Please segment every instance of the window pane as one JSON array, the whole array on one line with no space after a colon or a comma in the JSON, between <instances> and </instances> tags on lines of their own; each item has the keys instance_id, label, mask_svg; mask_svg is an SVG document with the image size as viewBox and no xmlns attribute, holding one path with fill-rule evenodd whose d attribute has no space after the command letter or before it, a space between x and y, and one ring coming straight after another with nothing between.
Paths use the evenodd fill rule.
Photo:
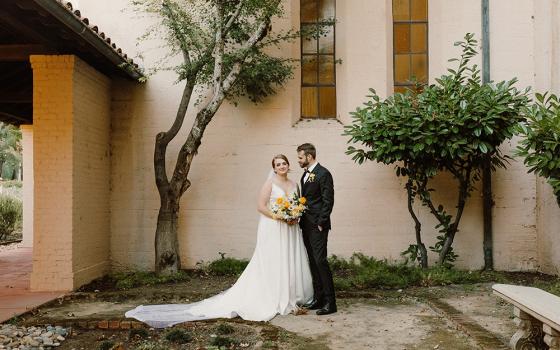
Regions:
<instances>
[{"instance_id":1,"label":"window pane","mask_svg":"<svg viewBox=\"0 0 560 350\"><path fill-rule=\"evenodd\" d=\"M317 20L317 0L300 0L300 12L301 22L316 22Z\"/></svg>"},{"instance_id":2,"label":"window pane","mask_svg":"<svg viewBox=\"0 0 560 350\"><path fill-rule=\"evenodd\" d=\"M329 28L324 28L327 30L329 31L319 38L319 52L322 53L334 53L334 27L329 26Z\"/></svg>"},{"instance_id":3,"label":"window pane","mask_svg":"<svg viewBox=\"0 0 560 350\"><path fill-rule=\"evenodd\" d=\"M410 52L410 24L406 23L404 24L394 24L394 53L406 53Z\"/></svg>"},{"instance_id":4,"label":"window pane","mask_svg":"<svg viewBox=\"0 0 560 350\"><path fill-rule=\"evenodd\" d=\"M410 55L395 55L394 62L394 69L395 75L394 79L396 84L408 83L410 78Z\"/></svg>"},{"instance_id":5,"label":"window pane","mask_svg":"<svg viewBox=\"0 0 560 350\"><path fill-rule=\"evenodd\" d=\"M319 19L331 19L335 17L335 0L319 0Z\"/></svg>"},{"instance_id":6,"label":"window pane","mask_svg":"<svg viewBox=\"0 0 560 350\"><path fill-rule=\"evenodd\" d=\"M318 116L318 97L317 88L313 87L302 87L301 99L302 99L301 103L302 109L302 117L314 117Z\"/></svg>"},{"instance_id":7,"label":"window pane","mask_svg":"<svg viewBox=\"0 0 560 350\"><path fill-rule=\"evenodd\" d=\"M336 117L336 92L335 87L320 87L319 90L319 98L320 104L319 109L319 115L322 117Z\"/></svg>"},{"instance_id":8,"label":"window pane","mask_svg":"<svg viewBox=\"0 0 560 350\"><path fill-rule=\"evenodd\" d=\"M394 21L406 21L410 20L410 15L409 0L393 0L393 17Z\"/></svg>"},{"instance_id":9,"label":"window pane","mask_svg":"<svg viewBox=\"0 0 560 350\"><path fill-rule=\"evenodd\" d=\"M319 58L319 84L334 84L335 80L335 67L334 60L333 56L328 55L328 56L321 55Z\"/></svg>"},{"instance_id":10,"label":"window pane","mask_svg":"<svg viewBox=\"0 0 560 350\"><path fill-rule=\"evenodd\" d=\"M411 24L411 52L427 52L427 24Z\"/></svg>"},{"instance_id":11,"label":"window pane","mask_svg":"<svg viewBox=\"0 0 560 350\"><path fill-rule=\"evenodd\" d=\"M302 84L317 84L317 56L302 56Z\"/></svg>"},{"instance_id":12,"label":"window pane","mask_svg":"<svg viewBox=\"0 0 560 350\"><path fill-rule=\"evenodd\" d=\"M427 0L411 0L411 20L416 21L427 21L428 19L428 7Z\"/></svg>"},{"instance_id":13,"label":"window pane","mask_svg":"<svg viewBox=\"0 0 560 350\"><path fill-rule=\"evenodd\" d=\"M311 37L302 38L302 53L316 53L317 51L317 39L313 37L309 36ZM310 26L312 25L303 26L302 24L302 30L314 30L311 28L317 28L314 26Z\"/></svg>"},{"instance_id":14,"label":"window pane","mask_svg":"<svg viewBox=\"0 0 560 350\"><path fill-rule=\"evenodd\" d=\"M411 76L415 77L418 82L425 83L427 82L427 74L428 70L427 55L425 54L417 54L411 55L412 69Z\"/></svg>"}]
</instances>

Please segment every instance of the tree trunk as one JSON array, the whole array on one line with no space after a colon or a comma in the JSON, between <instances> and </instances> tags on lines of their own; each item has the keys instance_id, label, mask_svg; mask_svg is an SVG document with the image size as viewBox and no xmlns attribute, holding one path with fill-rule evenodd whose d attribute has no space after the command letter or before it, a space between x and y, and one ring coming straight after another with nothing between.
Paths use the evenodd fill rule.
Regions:
<instances>
[{"instance_id":1,"label":"tree trunk","mask_svg":"<svg viewBox=\"0 0 560 350\"><path fill-rule=\"evenodd\" d=\"M464 179L459 179L460 182L459 187L459 196L457 206L457 213L454 222L450 225L448 230L446 233L444 242L441 250L439 256L438 264L443 265L445 262L450 249L453 243L456 234L458 230L458 226L465 206L468 193L468 188L470 181L470 170L467 170L467 173Z\"/></svg>"},{"instance_id":2,"label":"tree trunk","mask_svg":"<svg viewBox=\"0 0 560 350\"><path fill-rule=\"evenodd\" d=\"M171 198L172 194L166 198L161 200L161 206L159 212L155 237L155 246L156 258L155 265L157 274L165 274L177 272L180 268L180 259L178 245L177 230L178 226L179 198Z\"/></svg>"},{"instance_id":3,"label":"tree trunk","mask_svg":"<svg viewBox=\"0 0 560 350\"><path fill-rule=\"evenodd\" d=\"M414 197L412 193L412 180L408 180L406 187L408 196L408 208L409 212L413 219L415 223L415 232L417 248L420 253L420 263L422 268L428 268L428 261L427 250L421 239L421 223L414 212L412 205L413 203Z\"/></svg>"}]
</instances>

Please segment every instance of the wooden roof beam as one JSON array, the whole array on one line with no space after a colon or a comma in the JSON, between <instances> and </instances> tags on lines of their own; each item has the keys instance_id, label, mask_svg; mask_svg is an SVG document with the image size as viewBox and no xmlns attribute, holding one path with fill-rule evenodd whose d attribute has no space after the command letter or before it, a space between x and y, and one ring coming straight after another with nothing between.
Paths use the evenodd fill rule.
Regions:
<instances>
[{"instance_id":1,"label":"wooden roof beam","mask_svg":"<svg viewBox=\"0 0 560 350\"><path fill-rule=\"evenodd\" d=\"M29 56L33 54L52 54L57 53L53 50L48 48L43 45L31 44L17 44L15 45L11 44L9 45L0 45L0 62L6 62L29 61Z\"/></svg>"}]
</instances>

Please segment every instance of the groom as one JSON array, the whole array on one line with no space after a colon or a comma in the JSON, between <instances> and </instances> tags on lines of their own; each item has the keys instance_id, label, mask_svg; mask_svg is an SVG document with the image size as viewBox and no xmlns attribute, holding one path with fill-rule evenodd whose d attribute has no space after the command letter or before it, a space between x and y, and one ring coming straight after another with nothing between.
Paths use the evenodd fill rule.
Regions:
<instances>
[{"instance_id":1,"label":"groom","mask_svg":"<svg viewBox=\"0 0 560 350\"><path fill-rule=\"evenodd\" d=\"M327 247L328 233L331 227L330 218L334 202L334 195L333 178L329 171L316 161L316 149L311 143L304 143L297 148L299 165L305 170L301 180L302 196L306 197L308 209L303 215L300 220L305 246L307 251L313 280L314 298L302 307L313 310L317 310L317 315L324 315L331 314L337 311L332 274L327 259Z\"/></svg>"}]
</instances>

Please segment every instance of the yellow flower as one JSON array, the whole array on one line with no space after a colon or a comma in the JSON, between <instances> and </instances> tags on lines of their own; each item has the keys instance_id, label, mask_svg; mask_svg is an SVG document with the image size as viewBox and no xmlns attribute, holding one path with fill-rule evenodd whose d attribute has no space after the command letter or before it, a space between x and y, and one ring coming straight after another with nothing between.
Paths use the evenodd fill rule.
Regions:
<instances>
[{"instance_id":1,"label":"yellow flower","mask_svg":"<svg viewBox=\"0 0 560 350\"><path fill-rule=\"evenodd\" d=\"M290 207L290 203L289 202L285 202L284 205L284 206L286 209Z\"/></svg>"},{"instance_id":2,"label":"yellow flower","mask_svg":"<svg viewBox=\"0 0 560 350\"><path fill-rule=\"evenodd\" d=\"M300 197L302 198L299 198L299 203L302 203L300 204L305 205L307 201L308 200L304 197Z\"/></svg>"},{"instance_id":3,"label":"yellow flower","mask_svg":"<svg viewBox=\"0 0 560 350\"><path fill-rule=\"evenodd\" d=\"M284 202L284 201L282 197L278 197L280 198L277 198L276 203L280 205Z\"/></svg>"}]
</instances>

